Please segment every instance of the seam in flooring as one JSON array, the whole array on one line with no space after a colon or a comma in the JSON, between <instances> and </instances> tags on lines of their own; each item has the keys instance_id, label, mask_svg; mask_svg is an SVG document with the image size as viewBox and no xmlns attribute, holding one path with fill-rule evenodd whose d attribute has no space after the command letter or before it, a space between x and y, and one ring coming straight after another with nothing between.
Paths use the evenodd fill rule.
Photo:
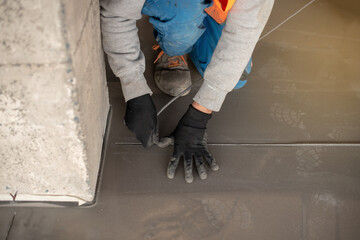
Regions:
<instances>
[{"instance_id":1,"label":"seam in flooring","mask_svg":"<svg viewBox=\"0 0 360 240\"><path fill-rule=\"evenodd\" d=\"M302 240L306 240L308 239L307 234L307 227L308 229L307 222L307 213L306 198L305 194L302 194L302 234L301 232L302 236Z\"/></svg>"},{"instance_id":2,"label":"seam in flooring","mask_svg":"<svg viewBox=\"0 0 360 240\"><path fill-rule=\"evenodd\" d=\"M316 147L320 146L329 147L360 147L360 143L209 143L206 145L211 146L233 146L254 147ZM129 142L115 142L115 145L124 146L142 145L140 144L142 143Z\"/></svg>"},{"instance_id":3,"label":"seam in flooring","mask_svg":"<svg viewBox=\"0 0 360 240\"><path fill-rule=\"evenodd\" d=\"M4 239L7 240L8 240L13 226L14 221L16 216L16 212L14 211L13 215L9 224L9 226L8 230Z\"/></svg>"}]
</instances>

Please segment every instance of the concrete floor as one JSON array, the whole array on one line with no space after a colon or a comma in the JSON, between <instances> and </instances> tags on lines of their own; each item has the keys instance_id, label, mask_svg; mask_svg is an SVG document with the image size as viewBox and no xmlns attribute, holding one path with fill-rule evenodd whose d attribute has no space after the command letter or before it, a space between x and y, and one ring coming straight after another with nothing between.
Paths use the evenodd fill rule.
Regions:
<instances>
[{"instance_id":1,"label":"concrete floor","mask_svg":"<svg viewBox=\"0 0 360 240\"><path fill-rule=\"evenodd\" d=\"M183 170L181 166L174 180L167 180L165 170L172 151L171 147L164 149L157 148L143 149L123 124L123 118L125 106L118 81L109 71L108 76L112 110L105 149L103 172L95 206L78 208L32 207L0 207L0 239L154 239L158 240L219 239L327 239L360 239L360 81L360 22L359 3L352 1L318 0L275 32L258 43L253 56L254 66L253 71L245 88L229 94L220 113L215 114L209 124L209 148L221 167L218 172L210 172L207 180L202 181L196 176L193 184L186 184L183 178ZM152 29L145 18L139 23L142 46L147 59L147 70L145 74L154 93L153 97L158 109L171 99L157 90L152 81L152 61L156 54L151 49L153 42ZM165 136L172 131L196 92L199 86L192 90L190 95L177 101L160 116L160 133ZM303 0L277 0L272 14L264 33L308 2ZM193 70L193 80L200 76Z\"/></svg>"}]
</instances>

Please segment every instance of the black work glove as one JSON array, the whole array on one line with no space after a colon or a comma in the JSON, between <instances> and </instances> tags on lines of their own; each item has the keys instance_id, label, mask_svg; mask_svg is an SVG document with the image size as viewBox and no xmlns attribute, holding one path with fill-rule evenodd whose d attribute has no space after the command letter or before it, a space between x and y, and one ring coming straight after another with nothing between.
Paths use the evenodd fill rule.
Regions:
<instances>
[{"instance_id":1,"label":"black work glove","mask_svg":"<svg viewBox=\"0 0 360 240\"><path fill-rule=\"evenodd\" d=\"M127 101L125 117L125 124L131 131L135 133L137 139L141 141L142 145L145 147L149 147L154 144L158 142L158 134L157 115L156 108L149 94L141 96Z\"/></svg>"},{"instance_id":2,"label":"black work glove","mask_svg":"<svg viewBox=\"0 0 360 240\"><path fill-rule=\"evenodd\" d=\"M193 158L194 158L200 179L206 179L207 175L204 163L204 158L210 166L212 170L217 171L219 168L215 160L211 155L207 148L207 143L206 126L208 121L212 115L204 113L196 109L191 104L188 110L179 122L173 134L174 140L174 151L171 159L168 165L167 174L168 178L173 179L175 175L175 172L181 157L184 158L185 180L187 183L191 183L194 179L192 174L193 164Z\"/></svg>"}]
</instances>

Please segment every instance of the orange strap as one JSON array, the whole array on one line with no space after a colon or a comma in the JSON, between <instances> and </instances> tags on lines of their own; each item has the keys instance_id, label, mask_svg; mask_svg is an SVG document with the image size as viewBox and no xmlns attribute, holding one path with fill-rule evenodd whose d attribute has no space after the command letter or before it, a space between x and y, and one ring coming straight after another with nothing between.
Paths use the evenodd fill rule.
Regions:
<instances>
[{"instance_id":1,"label":"orange strap","mask_svg":"<svg viewBox=\"0 0 360 240\"><path fill-rule=\"evenodd\" d=\"M226 19L229 11L233 6L236 0L213 0L213 5L205 9L205 12L213 18L217 23L222 24Z\"/></svg>"},{"instance_id":2,"label":"orange strap","mask_svg":"<svg viewBox=\"0 0 360 240\"><path fill-rule=\"evenodd\" d=\"M169 63L168 66L169 68L178 66L183 65L180 62L181 59L185 65L188 66L188 64L183 55L181 56L177 56L169 57L168 59ZM161 50L158 55L154 62L152 63L155 63L163 56L164 52L165 51ZM153 51L154 50L158 50L160 47L159 43L152 46Z\"/></svg>"}]
</instances>

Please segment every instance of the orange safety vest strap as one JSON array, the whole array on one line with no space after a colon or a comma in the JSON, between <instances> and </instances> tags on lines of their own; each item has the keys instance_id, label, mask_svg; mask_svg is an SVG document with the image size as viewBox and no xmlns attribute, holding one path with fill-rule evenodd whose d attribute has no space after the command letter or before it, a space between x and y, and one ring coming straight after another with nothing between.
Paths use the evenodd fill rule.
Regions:
<instances>
[{"instance_id":1,"label":"orange safety vest strap","mask_svg":"<svg viewBox=\"0 0 360 240\"><path fill-rule=\"evenodd\" d=\"M233 6L236 0L213 0L213 5L205 9L205 12L213 18L217 23L222 24L226 19L229 11Z\"/></svg>"}]
</instances>

